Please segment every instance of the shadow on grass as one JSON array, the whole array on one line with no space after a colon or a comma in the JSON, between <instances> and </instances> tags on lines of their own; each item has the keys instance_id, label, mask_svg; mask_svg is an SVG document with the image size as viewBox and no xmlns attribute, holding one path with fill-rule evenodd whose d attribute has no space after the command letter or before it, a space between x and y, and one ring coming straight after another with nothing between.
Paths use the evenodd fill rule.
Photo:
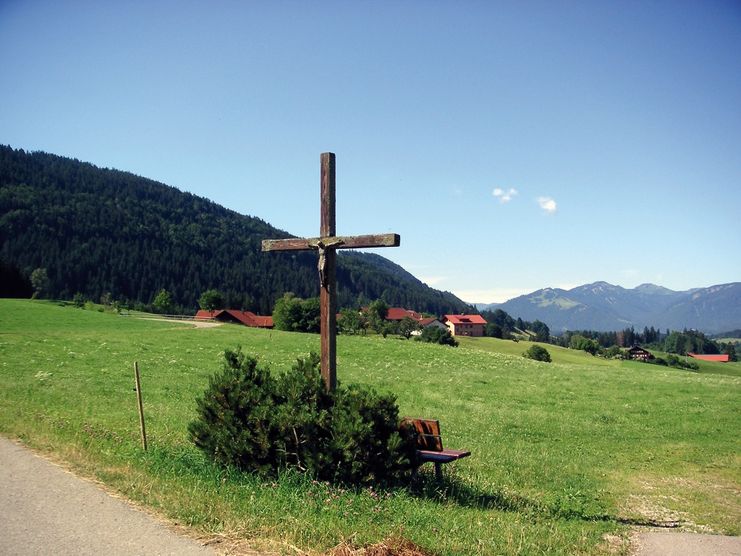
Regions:
<instances>
[{"instance_id":1,"label":"shadow on grass","mask_svg":"<svg viewBox=\"0 0 741 556\"><path fill-rule=\"evenodd\" d=\"M675 528L681 526L682 522L623 517L610 514L596 493L590 488L570 488L538 498L531 498L506 489L482 489L452 474L446 474L440 480L431 473L420 472L411 483L401 488L414 497L442 504L454 504L467 508L521 513L534 520L545 519L555 519L610 522L623 525L659 528ZM209 461L199 453L191 449L178 449L156 448L143 457L154 472L180 476L193 476L216 488L227 483L234 485L269 486L275 488L304 491L342 489L327 483L320 483L301 473L289 471L276 478L265 478L232 468L226 468Z\"/></svg>"},{"instance_id":2,"label":"shadow on grass","mask_svg":"<svg viewBox=\"0 0 741 556\"><path fill-rule=\"evenodd\" d=\"M439 479L430 474L419 473L409 486L409 492L414 496L444 504L453 503L465 507L480 509L494 509L502 511L539 514L544 512L545 508L541 503L518 494L497 490L483 491L455 477L447 475Z\"/></svg>"},{"instance_id":3,"label":"shadow on grass","mask_svg":"<svg viewBox=\"0 0 741 556\"><path fill-rule=\"evenodd\" d=\"M666 525L652 522L622 518L608 513L599 499L579 490L567 490L543 499L530 498L505 489L493 490L483 490L454 476L446 475L441 479L436 478L431 474L420 473L410 486L409 491L414 496L446 504L452 503L469 508L515 512L527 515L534 519L557 519L612 522L629 525L675 527L675 524Z\"/></svg>"},{"instance_id":4,"label":"shadow on grass","mask_svg":"<svg viewBox=\"0 0 741 556\"><path fill-rule=\"evenodd\" d=\"M673 520L658 520L643 518L634 518L612 515L607 511L598 497L589 495L587 490L567 489L544 500L529 498L516 493L503 490L482 490L454 476L446 475L441 479L437 479L431 474L421 473L410 485L409 492L414 496L445 504L452 503L468 508L497 510L507 512L515 512L527 515L535 519L556 519L609 522L630 526L660 528L676 528L682 526L681 522Z\"/></svg>"}]
</instances>

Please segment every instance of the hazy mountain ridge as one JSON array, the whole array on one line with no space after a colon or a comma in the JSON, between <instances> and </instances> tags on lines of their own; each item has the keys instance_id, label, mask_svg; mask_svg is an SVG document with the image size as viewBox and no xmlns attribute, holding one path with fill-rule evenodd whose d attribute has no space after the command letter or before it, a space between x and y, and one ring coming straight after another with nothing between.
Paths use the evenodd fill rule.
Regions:
<instances>
[{"instance_id":1,"label":"hazy mountain ridge","mask_svg":"<svg viewBox=\"0 0 741 556\"><path fill-rule=\"evenodd\" d=\"M618 330L633 326L638 329L648 326L664 329L696 329L711 333L741 327L741 283L737 282L681 291L675 291L653 284L642 284L634 288L628 289L601 281L566 290L555 288L545 288L493 306L525 320L542 320L554 331L587 329L602 331Z\"/></svg>"}]
</instances>

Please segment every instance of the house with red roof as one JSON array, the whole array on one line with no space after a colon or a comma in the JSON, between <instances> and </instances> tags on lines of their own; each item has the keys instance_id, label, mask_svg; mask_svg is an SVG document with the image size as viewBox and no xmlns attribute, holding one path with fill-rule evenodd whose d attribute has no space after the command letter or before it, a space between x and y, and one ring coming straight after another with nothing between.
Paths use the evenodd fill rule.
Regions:
<instances>
[{"instance_id":1,"label":"house with red roof","mask_svg":"<svg viewBox=\"0 0 741 556\"><path fill-rule=\"evenodd\" d=\"M273 328L273 320L271 316L261 316L249 311L244 311L229 309L222 309L210 311L204 310L199 310L194 318L197 320L215 320L223 322L240 324L251 327L262 328Z\"/></svg>"},{"instance_id":2,"label":"house with red roof","mask_svg":"<svg viewBox=\"0 0 741 556\"><path fill-rule=\"evenodd\" d=\"M407 317L412 319L418 322L424 317L420 314L415 311L397 307L391 307L387 309L386 320L391 321L400 321Z\"/></svg>"},{"instance_id":3,"label":"house with red roof","mask_svg":"<svg viewBox=\"0 0 741 556\"><path fill-rule=\"evenodd\" d=\"M714 355L706 354L696 354L691 352L686 354L687 356L699 360L717 362L729 362L729 354L712 354Z\"/></svg>"},{"instance_id":4,"label":"house with red roof","mask_svg":"<svg viewBox=\"0 0 741 556\"><path fill-rule=\"evenodd\" d=\"M393 322L400 322L405 318L409 318L418 323L420 330L432 326L439 327L446 330L446 326L434 317L425 317L421 314L415 311L397 307L392 307L387 310L386 320ZM414 335L419 335L421 331L416 331L411 333Z\"/></svg>"},{"instance_id":5,"label":"house with red roof","mask_svg":"<svg viewBox=\"0 0 741 556\"><path fill-rule=\"evenodd\" d=\"M468 315L462 314L457 315L444 315L444 323L448 328L453 336L465 336L480 337L484 336L484 331L487 321L481 315L473 314Z\"/></svg>"}]
</instances>

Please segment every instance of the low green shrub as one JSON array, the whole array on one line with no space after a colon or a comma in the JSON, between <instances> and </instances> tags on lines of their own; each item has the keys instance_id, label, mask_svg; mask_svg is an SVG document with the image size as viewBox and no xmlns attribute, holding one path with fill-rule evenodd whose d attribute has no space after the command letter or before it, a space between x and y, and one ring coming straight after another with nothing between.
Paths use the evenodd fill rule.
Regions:
<instances>
[{"instance_id":1,"label":"low green shrub","mask_svg":"<svg viewBox=\"0 0 741 556\"><path fill-rule=\"evenodd\" d=\"M339 387L333 392L326 392L319 370L319 357L313 353L306 359L298 359L290 371L276 377L266 368L260 366L255 358L247 356L238 350L226 350L223 370L211 378L208 389L197 401L198 418L189 425L189 432L196 446L220 464L272 476L282 469L295 468L319 480L356 485L397 483L406 478L411 471L415 450L413 439L399 429L398 408L393 395L380 395L362 386Z\"/></svg>"},{"instance_id":2,"label":"low green shrub","mask_svg":"<svg viewBox=\"0 0 741 556\"><path fill-rule=\"evenodd\" d=\"M647 361L647 363L663 366L666 366L675 368L695 371L699 371L699 365L693 361L686 361L673 354L667 354L666 359L660 357Z\"/></svg>"},{"instance_id":3,"label":"low green shrub","mask_svg":"<svg viewBox=\"0 0 741 556\"><path fill-rule=\"evenodd\" d=\"M415 337L416 340L426 342L435 343L443 345L449 345L456 348L459 344L451 334L449 330L444 330L438 327L429 326L423 329L420 335Z\"/></svg>"},{"instance_id":4,"label":"low green shrub","mask_svg":"<svg viewBox=\"0 0 741 556\"><path fill-rule=\"evenodd\" d=\"M603 354L605 358L614 359L625 359L625 355L622 349L615 345L604 350Z\"/></svg>"},{"instance_id":5,"label":"low green shrub","mask_svg":"<svg viewBox=\"0 0 741 556\"><path fill-rule=\"evenodd\" d=\"M551 362L551 357L548 351L543 347L539 345L531 345L523 354L524 357L539 361L546 362Z\"/></svg>"}]
</instances>

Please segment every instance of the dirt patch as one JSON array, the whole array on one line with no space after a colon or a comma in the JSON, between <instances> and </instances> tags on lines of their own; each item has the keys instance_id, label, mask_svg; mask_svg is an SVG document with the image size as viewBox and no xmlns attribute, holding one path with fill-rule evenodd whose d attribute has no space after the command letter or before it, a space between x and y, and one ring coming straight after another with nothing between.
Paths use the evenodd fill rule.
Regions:
<instances>
[{"instance_id":1,"label":"dirt patch","mask_svg":"<svg viewBox=\"0 0 741 556\"><path fill-rule=\"evenodd\" d=\"M375 544L362 547L356 547L349 543L342 543L328 552L326 556L430 556L430 553L425 551L410 541L402 538L391 538Z\"/></svg>"},{"instance_id":2,"label":"dirt patch","mask_svg":"<svg viewBox=\"0 0 741 556\"><path fill-rule=\"evenodd\" d=\"M619 511L620 521L638 526L666 529L674 528L685 532L715 534L738 534L741 521L741 492L735 482L723 477L707 472L703 475L658 477L643 476L632 481L630 492L625 499Z\"/></svg>"},{"instance_id":3,"label":"dirt patch","mask_svg":"<svg viewBox=\"0 0 741 556\"><path fill-rule=\"evenodd\" d=\"M200 329L211 328L221 326L223 325L223 323L214 321L202 320L186 320L176 319L160 318L138 317L142 320L147 320L164 322L177 323L187 324L191 325L195 328Z\"/></svg>"},{"instance_id":4,"label":"dirt patch","mask_svg":"<svg viewBox=\"0 0 741 556\"><path fill-rule=\"evenodd\" d=\"M602 542L599 547L599 553L621 555L626 554L630 546L631 540L627 534L622 534L620 535L607 533L602 536Z\"/></svg>"}]
</instances>

